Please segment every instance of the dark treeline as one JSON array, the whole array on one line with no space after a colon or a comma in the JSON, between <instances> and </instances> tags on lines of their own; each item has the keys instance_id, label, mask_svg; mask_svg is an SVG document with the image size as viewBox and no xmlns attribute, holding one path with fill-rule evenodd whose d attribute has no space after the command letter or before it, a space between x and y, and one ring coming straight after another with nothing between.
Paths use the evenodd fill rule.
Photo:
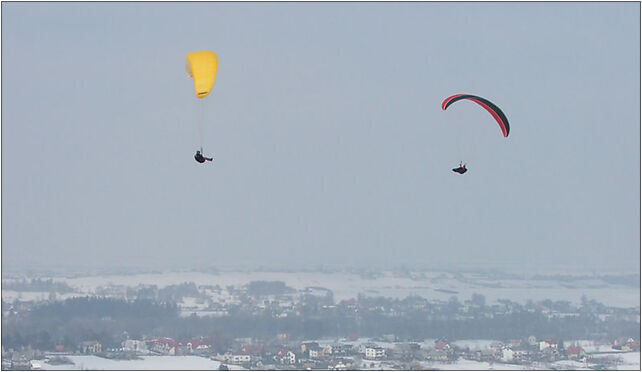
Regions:
<instances>
[{"instance_id":1,"label":"dark treeline","mask_svg":"<svg viewBox=\"0 0 642 372\"><path fill-rule=\"evenodd\" d=\"M61 302L53 302L34 308L31 312L31 318L42 318L47 317L67 320L80 317L87 318L100 318L104 317L117 318L138 318L142 317L161 318L167 318L176 317L178 310L176 303L156 302L151 300L141 299L137 299L133 301L129 301L113 298L87 297L75 297Z\"/></svg>"},{"instance_id":2,"label":"dark treeline","mask_svg":"<svg viewBox=\"0 0 642 372\"><path fill-rule=\"evenodd\" d=\"M97 340L106 345L115 345L123 332L130 332L139 335L148 334L165 323L175 321L178 316L178 306L174 303L158 302L142 299L131 301L109 298L87 297L79 297L57 302L52 302L35 307L31 310L18 315L2 316L2 343L5 348L18 348L30 345L35 348L43 350L51 350L56 345L64 345L67 349L75 350L81 341ZM3 308L10 306L3 302Z\"/></svg>"},{"instance_id":3,"label":"dark treeline","mask_svg":"<svg viewBox=\"0 0 642 372\"><path fill-rule=\"evenodd\" d=\"M287 287L284 282L280 281L253 281L248 284L247 289L248 294L256 296L277 295L288 293L296 292L295 288Z\"/></svg>"},{"instance_id":4,"label":"dark treeline","mask_svg":"<svg viewBox=\"0 0 642 372\"><path fill-rule=\"evenodd\" d=\"M323 316L289 316L285 318L275 319L266 315L252 315L239 313L228 317L192 319L197 327L212 328L223 334L233 337L249 337L270 338L279 333L288 333L297 339L314 339L330 337L344 337L353 332L365 337L380 337L386 334L393 334L403 340L421 340L429 338L468 339L493 339L500 340L526 338L532 335L538 338L569 339L613 339L619 337L628 337L639 338L639 323L623 321L599 321L593 316L585 315L574 318L549 318L541 314L523 312L508 314L491 318L481 317L470 319L429 318L423 313L417 312L402 316L394 317L378 314L369 314L359 317L353 317L337 314L327 314Z\"/></svg>"},{"instance_id":5,"label":"dark treeline","mask_svg":"<svg viewBox=\"0 0 642 372\"><path fill-rule=\"evenodd\" d=\"M52 279L44 280L37 278L28 281L24 279L17 281L2 282L2 290L9 290L25 292L45 292L68 293L73 292L73 288L64 282L54 282Z\"/></svg>"},{"instance_id":6,"label":"dark treeline","mask_svg":"<svg viewBox=\"0 0 642 372\"><path fill-rule=\"evenodd\" d=\"M621 321L611 322L600 322L592 316L585 315L572 318L549 318L542 314L521 311L509 314L498 315L492 318L484 317L477 317L470 319L426 319L425 315L421 313L410 314L404 317L390 318L375 314L370 314L363 319L359 328L360 333L370 337L383 334L392 334L412 339L437 338L444 337L450 339L488 339L501 340L527 338L532 335L540 339L550 338L555 339L610 339L618 337L632 337L639 338L639 323Z\"/></svg>"},{"instance_id":7,"label":"dark treeline","mask_svg":"<svg viewBox=\"0 0 642 372\"><path fill-rule=\"evenodd\" d=\"M601 306L593 301L585 301L577 316L562 318L549 317L543 312L505 300L501 301L503 306L516 308L509 312L493 313L480 294L467 301L473 309L463 310L462 305L455 299L440 305L431 304L421 297L411 297L401 300L359 297L358 312L341 304L328 308L326 299L308 296L298 313L292 312L286 317L275 317L274 309L252 310L238 306L229 309L229 315L222 317L179 317L176 303L142 300L131 301L96 297L75 298L39 306L18 315L4 316L2 322L2 343L5 348L20 348L28 345L43 350L50 350L60 343L73 351L81 341L98 340L105 348L118 347L125 337L140 339L144 337L169 337L180 340L203 337L212 342L214 349L223 353L232 338L247 337L272 339L279 333L288 333L292 339L314 339L330 337L344 337L352 332L364 337L379 337L386 334L393 334L400 339L413 340L445 337L449 339L489 339L504 340L530 337L561 339L613 339L621 337L640 338L639 323L627 320L601 320L592 310ZM568 302L540 301L538 306L568 310ZM393 315L377 309L396 308L406 309Z\"/></svg>"},{"instance_id":8,"label":"dark treeline","mask_svg":"<svg viewBox=\"0 0 642 372\"><path fill-rule=\"evenodd\" d=\"M638 288L640 287L640 274L605 275L595 276L597 275L570 275L559 274L555 275L536 275L532 276L532 279L537 280L555 280L559 282L579 282L585 280L596 280L594 279L602 280L607 283L617 285L621 285Z\"/></svg>"},{"instance_id":9,"label":"dark treeline","mask_svg":"<svg viewBox=\"0 0 642 372\"><path fill-rule=\"evenodd\" d=\"M199 292L198 288L194 282L183 283L174 285L170 285L159 289L156 285L147 286L140 288L127 288L127 297L131 298L155 300L165 302L181 302L184 297L188 297L203 298L202 294Z\"/></svg>"}]
</instances>

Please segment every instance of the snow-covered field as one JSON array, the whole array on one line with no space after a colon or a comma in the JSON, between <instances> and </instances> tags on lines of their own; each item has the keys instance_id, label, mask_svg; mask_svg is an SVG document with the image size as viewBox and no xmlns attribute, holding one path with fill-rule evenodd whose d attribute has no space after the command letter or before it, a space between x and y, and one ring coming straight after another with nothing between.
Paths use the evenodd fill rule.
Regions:
<instances>
[{"instance_id":1,"label":"snow-covered field","mask_svg":"<svg viewBox=\"0 0 642 372\"><path fill-rule=\"evenodd\" d=\"M50 293L46 292L21 292L10 290L2 290L2 299L6 302L12 302L16 299L20 299L23 301L44 301L49 299ZM68 298L82 296L86 296L86 294L78 292L79 293L69 293L61 294L57 293L55 297L57 301L58 300L64 300Z\"/></svg>"},{"instance_id":2,"label":"snow-covered field","mask_svg":"<svg viewBox=\"0 0 642 372\"><path fill-rule=\"evenodd\" d=\"M170 285L191 282L200 285L238 286L247 284L252 281L284 281L288 286L298 289L313 286L324 287L332 290L336 301L357 297L359 293L369 296L379 296L401 298L411 295L417 295L433 300L448 300L453 294L461 300L470 299L473 293L484 294L489 305L500 299L507 299L524 304L528 300L537 301L547 299L555 301L564 300L579 304L583 296L613 307L634 307L640 304L640 287L610 284L597 279L560 282L556 280L502 280L485 278L475 274L465 274L458 276L451 273L439 272L427 272L420 276L413 278L395 276L392 272L383 272L383 275L374 279L367 279L355 274L344 272L325 273L321 272L224 272L217 274L190 271L128 275L77 276L72 278L54 277L54 281L64 281L82 295L93 294L99 287L118 286L155 285L160 288ZM8 291L2 291L4 301L10 301L20 296L25 299L32 297L43 298L49 294Z\"/></svg>"},{"instance_id":3,"label":"snow-covered field","mask_svg":"<svg viewBox=\"0 0 642 372\"><path fill-rule=\"evenodd\" d=\"M617 369L620 370L641 370L641 352L631 352L629 353L619 353L613 354L622 359L621 360L621 364L618 364ZM606 355L611 355L610 353Z\"/></svg>"},{"instance_id":4,"label":"snow-covered field","mask_svg":"<svg viewBox=\"0 0 642 372\"><path fill-rule=\"evenodd\" d=\"M206 358L194 356L149 356L139 360L113 360L92 356L69 356L75 365L50 365L41 361L36 361L41 364L43 370L217 370L221 363ZM423 368L445 370L547 370L556 369L579 370L590 370L585 363L574 361L560 361L552 363L542 363L534 365L526 365L480 362L464 359L460 359L452 363L424 362L420 363ZM640 370L640 352L622 353L607 354L603 355L620 358L621 363L616 366L617 370ZM386 366L378 361L365 361L364 369L379 369ZM228 365L231 370L242 370L240 366ZM371 363L375 363L373 367L369 367Z\"/></svg>"},{"instance_id":5,"label":"snow-covered field","mask_svg":"<svg viewBox=\"0 0 642 372\"><path fill-rule=\"evenodd\" d=\"M428 369L451 370L590 370L594 364L568 360L559 361L551 363L536 363L528 365L523 365L499 363L479 362L461 358L454 363L424 362L420 363L422 367ZM615 368L615 370L640 370L640 352L630 352L628 353L601 354L600 356L612 356L614 358L620 358L620 362Z\"/></svg>"},{"instance_id":6,"label":"snow-covered field","mask_svg":"<svg viewBox=\"0 0 642 372\"><path fill-rule=\"evenodd\" d=\"M459 347L463 349L467 348L472 351L485 350L489 349L492 344L500 342L495 340L457 340L452 342L452 344Z\"/></svg>"},{"instance_id":7,"label":"snow-covered field","mask_svg":"<svg viewBox=\"0 0 642 372\"><path fill-rule=\"evenodd\" d=\"M492 370L532 370L534 366L527 366L511 364L481 362L470 360L460 358L460 359L453 363L423 362L421 364L422 368L427 369L450 370Z\"/></svg>"},{"instance_id":8,"label":"snow-covered field","mask_svg":"<svg viewBox=\"0 0 642 372\"><path fill-rule=\"evenodd\" d=\"M140 360L113 360L92 356L67 356L75 363L71 365L50 365L41 361L35 361L41 364L43 370L218 370L220 362L197 356L147 356ZM590 370L586 363L568 360L551 363L539 363L526 366L514 364L479 362L461 358L454 363L424 362L420 363L423 368L445 370L550 370L554 369L575 370ZM640 352L631 352L627 353L616 353L600 354L601 357L619 358L620 363L616 366L616 370L640 370ZM383 368L388 370L387 362L365 360L362 368L377 370ZM242 370L240 366L228 365L231 370ZM477 340L468 340L472 342Z\"/></svg>"},{"instance_id":9,"label":"snow-covered field","mask_svg":"<svg viewBox=\"0 0 642 372\"><path fill-rule=\"evenodd\" d=\"M617 360L617 365L614 367L609 366L608 369L623 370L641 370L641 356L640 352L624 352L611 349L609 345L602 345L591 347L588 341L583 344L587 345L587 349L585 349L589 355L594 352L599 352L599 354L594 354L591 356L613 360ZM589 370L591 366L598 364L595 361L587 363L578 361L564 360L546 364L550 369L581 370ZM582 342L574 342L578 345L582 345Z\"/></svg>"},{"instance_id":10,"label":"snow-covered field","mask_svg":"<svg viewBox=\"0 0 642 372\"><path fill-rule=\"evenodd\" d=\"M95 356L66 356L75 363L72 365L50 365L41 361L36 361L41 364L43 370L218 370L220 362L211 360L207 358L195 356L147 356L140 360L115 360L102 358ZM228 365L229 370L244 370L240 366Z\"/></svg>"}]
</instances>

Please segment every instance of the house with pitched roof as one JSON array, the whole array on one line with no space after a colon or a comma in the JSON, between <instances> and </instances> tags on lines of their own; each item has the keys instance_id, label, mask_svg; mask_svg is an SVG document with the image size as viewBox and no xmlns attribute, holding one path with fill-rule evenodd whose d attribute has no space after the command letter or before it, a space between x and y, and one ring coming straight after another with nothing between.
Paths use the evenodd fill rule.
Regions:
<instances>
[{"instance_id":1,"label":"house with pitched roof","mask_svg":"<svg viewBox=\"0 0 642 372\"><path fill-rule=\"evenodd\" d=\"M579 360L585 358L587 354L586 353L583 349L583 348L579 346L571 345L566 348L566 353L569 359L575 360Z\"/></svg>"}]
</instances>

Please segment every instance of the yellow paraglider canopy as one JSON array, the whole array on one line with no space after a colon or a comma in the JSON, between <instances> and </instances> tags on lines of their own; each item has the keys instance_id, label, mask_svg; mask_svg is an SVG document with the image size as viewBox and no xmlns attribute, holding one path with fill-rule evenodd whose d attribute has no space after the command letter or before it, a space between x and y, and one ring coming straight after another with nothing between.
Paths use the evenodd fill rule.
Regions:
<instances>
[{"instance_id":1,"label":"yellow paraglider canopy","mask_svg":"<svg viewBox=\"0 0 642 372\"><path fill-rule=\"evenodd\" d=\"M193 78L195 94L197 98L204 98L209 94L214 84L217 72L217 55L211 51L199 51L195 52L189 53L186 56L186 71L189 76Z\"/></svg>"}]
</instances>

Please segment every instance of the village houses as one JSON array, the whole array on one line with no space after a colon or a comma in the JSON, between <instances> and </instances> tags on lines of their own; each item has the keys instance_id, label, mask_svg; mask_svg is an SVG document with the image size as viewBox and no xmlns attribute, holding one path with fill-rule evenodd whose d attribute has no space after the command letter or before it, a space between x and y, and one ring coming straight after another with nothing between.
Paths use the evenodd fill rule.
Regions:
<instances>
[{"instance_id":1,"label":"village houses","mask_svg":"<svg viewBox=\"0 0 642 372\"><path fill-rule=\"evenodd\" d=\"M279 364L293 365L296 364L296 357L295 353L289 350L285 349L281 349L274 358Z\"/></svg>"}]
</instances>

